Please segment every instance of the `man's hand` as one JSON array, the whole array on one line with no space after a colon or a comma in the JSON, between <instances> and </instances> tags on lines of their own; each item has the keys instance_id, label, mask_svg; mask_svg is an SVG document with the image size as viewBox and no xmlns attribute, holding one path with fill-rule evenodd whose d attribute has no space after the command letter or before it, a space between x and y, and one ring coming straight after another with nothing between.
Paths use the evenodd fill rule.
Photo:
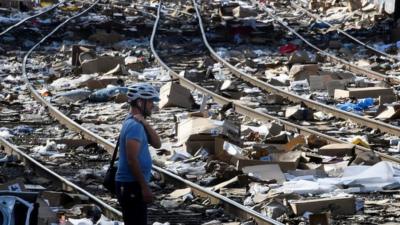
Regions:
<instances>
[{"instance_id":1,"label":"man's hand","mask_svg":"<svg viewBox=\"0 0 400 225\"><path fill-rule=\"evenodd\" d=\"M142 191L143 201L148 204L153 202L154 198L154 196L149 187L145 187L143 188L142 186Z\"/></svg>"}]
</instances>

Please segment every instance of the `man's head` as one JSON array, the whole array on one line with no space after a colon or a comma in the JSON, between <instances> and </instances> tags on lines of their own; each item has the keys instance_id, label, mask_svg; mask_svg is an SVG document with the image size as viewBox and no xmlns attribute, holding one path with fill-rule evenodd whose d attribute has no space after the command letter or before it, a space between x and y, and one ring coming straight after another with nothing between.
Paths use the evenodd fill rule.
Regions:
<instances>
[{"instance_id":1,"label":"man's head","mask_svg":"<svg viewBox=\"0 0 400 225\"><path fill-rule=\"evenodd\" d=\"M127 97L131 107L137 109L144 117L152 115L151 114L154 102L158 102L160 100L158 91L151 85L146 83L138 83L128 87Z\"/></svg>"}]
</instances>

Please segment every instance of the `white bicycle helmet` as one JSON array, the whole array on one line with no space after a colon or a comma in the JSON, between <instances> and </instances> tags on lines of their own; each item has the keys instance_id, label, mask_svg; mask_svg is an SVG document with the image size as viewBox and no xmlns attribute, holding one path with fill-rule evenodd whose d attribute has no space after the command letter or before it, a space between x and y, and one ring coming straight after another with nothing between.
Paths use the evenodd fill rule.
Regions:
<instances>
[{"instance_id":1,"label":"white bicycle helmet","mask_svg":"<svg viewBox=\"0 0 400 225\"><path fill-rule=\"evenodd\" d=\"M158 101L160 100L158 91L151 85L147 83L138 83L128 87L127 95L128 99L129 102L133 101L137 99L151 99L154 101Z\"/></svg>"}]
</instances>

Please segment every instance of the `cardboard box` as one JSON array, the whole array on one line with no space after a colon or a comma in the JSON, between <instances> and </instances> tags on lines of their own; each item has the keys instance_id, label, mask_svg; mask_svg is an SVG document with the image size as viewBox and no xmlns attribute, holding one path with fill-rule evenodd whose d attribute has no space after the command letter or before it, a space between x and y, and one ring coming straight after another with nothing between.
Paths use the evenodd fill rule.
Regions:
<instances>
[{"instance_id":1,"label":"cardboard box","mask_svg":"<svg viewBox=\"0 0 400 225\"><path fill-rule=\"evenodd\" d=\"M292 66L289 72L289 77L296 81L298 80L302 80L307 79L312 75L318 75L319 69L319 68L318 64L296 64Z\"/></svg>"},{"instance_id":2,"label":"cardboard box","mask_svg":"<svg viewBox=\"0 0 400 225\"><path fill-rule=\"evenodd\" d=\"M342 157L348 155L346 156L350 156L354 154L354 150L355 146L354 144L329 144L319 148L318 153L318 154L322 155L331 156L335 156Z\"/></svg>"},{"instance_id":3,"label":"cardboard box","mask_svg":"<svg viewBox=\"0 0 400 225\"><path fill-rule=\"evenodd\" d=\"M92 60L85 60L85 61L81 63L82 73L85 74L102 73L106 73L115 68L120 64L120 65L124 65L124 58L120 57L108 56L101 56L97 58Z\"/></svg>"},{"instance_id":4,"label":"cardboard box","mask_svg":"<svg viewBox=\"0 0 400 225\"><path fill-rule=\"evenodd\" d=\"M233 9L239 6L239 4L235 2L228 2L228 4L226 5L221 6L219 9L219 13L221 17L232 17L233 15Z\"/></svg>"},{"instance_id":5,"label":"cardboard box","mask_svg":"<svg viewBox=\"0 0 400 225\"><path fill-rule=\"evenodd\" d=\"M238 6L232 10L232 13L235 18L242 18L251 17L255 17L257 16L257 12L255 8L251 8Z\"/></svg>"},{"instance_id":6,"label":"cardboard box","mask_svg":"<svg viewBox=\"0 0 400 225\"><path fill-rule=\"evenodd\" d=\"M318 213L330 211L334 215L351 215L356 213L356 199L353 197L335 197L333 198L322 198L310 200L298 200L290 202L291 207L295 215L302 216L305 212Z\"/></svg>"},{"instance_id":7,"label":"cardboard box","mask_svg":"<svg viewBox=\"0 0 400 225\"><path fill-rule=\"evenodd\" d=\"M209 134L193 134L195 135L191 135L185 143L186 151L192 155L193 155L202 147L206 149L207 149L208 153L213 154L215 154L216 136L213 136Z\"/></svg>"},{"instance_id":8,"label":"cardboard box","mask_svg":"<svg viewBox=\"0 0 400 225\"><path fill-rule=\"evenodd\" d=\"M326 85L327 87L329 96L334 96L336 88L337 89L343 89L344 91L346 83L346 82L342 80L331 80L333 81L328 81Z\"/></svg>"},{"instance_id":9,"label":"cardboard box","mask_svg":"<svg viewBox=\"0 0 400 225\"><path fill-rule=\"evenodd\" d=\"M297 106L287 107L285 113L285 117L289 119L289 118L295 120L313 120L313 112L311 109L305 108L300 105L295 105Z\"/></svg>"},{"instance_id":10,"label":"cardboard box","mask_svg":"<svg viewBox=\"0 0 400 225\"><path fill-rule=\"evenodd\" d=\"M184 108L191 109L195 103L192 95L191 94L190 90L176 83L170 82L161 87L160 92L160 98L159 107L161 108L175 106Z\"/></svg>"},{"instance_id":11,"label":"cardboard box","mask_svg":"<svg viewBox=\"0 0 400 225\"><path fill-rule=\"evenodd\" d=\"M81 63L79 59L79 55L84 52L90 52L94 50L95 50L96 46L92 45L73 45L72 48L72 54L71 52L72 60L72 65L75 66L80 66Z\"/></svg>"},{"instance_id":12,"label":"cardboard box","mask_svg":"<svg viewBox=\"0 0 400 225\"><path fill-rule=\"evenodd\" d=\"M385 109L378 114L379 115L374 118L384 120L391 119L396 119L400 118L400 105L396 105L394 106L389 106L385 107Z\"/></svg>"},{"instance_id":13,"label":"cardboard box","mask_svg":"<svg viewBox=\"0 0 400 225\"><path fill-rule=\"evenodd\" d=\"M231 164L236 166L238 170L242 170L242 168L249 166L264 165L273 164L277 164L280 166L281 170L285 172L291 170L295 170L298 166L300 161L301 153L300 151L295 151L283 153L272 153L270 154L262 160L253 160L246 157L242 154L242 149L239 147L228 142L221 138L216 138L215 145L215 156L220 160Z\"/></svg>"},{"instance_id":14,"label":"cardboard box","mask_svg":"<svg viewBox=\"0 0 400 225\"><path fill-rule=\"evenodd\" d=\"M335 99L346 98L357 98L357 99L361 98L365 98L369 97L374 98L378 98L381 96L395 96L395 95L392 88L378 87L368 87L366 88L348 88L347 90L335 89L334 96Z\"/></svg>"},{"instance_id":15,"label":"cardboard box","mask_svg":"<svg viewBox=\"0 0 400 225\"><path fill-rule=\"evenodd\" d=\"M322 214L314 214L310 215L309 219L310 225L329 225L331 224L330 219L330 213L324 213Z\"/></svg>"},{"instance_id":16,"label":"cardboard box","mask_svg":"<svg viewBox=\"0 0 400 225\"><path fill-rule=\"evenodd\" d=\"M178 139L178 143L182 143L186 142L191 135L196 134L208 134L216 136L222 133L222 122L220 121L212 120L208 118L198 117L194 117L184 120L178 124L177 135Z\"/></svg>"}]
</instances>

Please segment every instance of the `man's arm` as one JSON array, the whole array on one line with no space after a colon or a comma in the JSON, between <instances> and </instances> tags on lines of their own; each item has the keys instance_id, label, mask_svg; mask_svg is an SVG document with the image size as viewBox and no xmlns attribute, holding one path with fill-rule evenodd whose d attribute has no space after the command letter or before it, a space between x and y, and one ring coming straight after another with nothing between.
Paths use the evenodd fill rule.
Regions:
<instances>
[{"instance_id":1,"label":"man's arm","mask_svg":"<svg viewBox=\"0 0 400 225\"><path fill-rule=\"evenodd\" d=\"M138 121L142 123L147 133L150 140L149 139L149 144L155 148L158 149L161 147L161 141L159 136L152 126L142 117L144 116L138 115L134 115L134 116Z\"/></svg>"},{"instance_id":2,"label":"man's arm","mask_svg":"<svg viewBox=\"0 0 400 225\"><path fill-rule=\"evenodd\" d=\"M143 200L147 203L148 203L152 202L153 196L149 187L148 186L140 167L140 163L138 159L138 157L140 149L140 142L136 140L127 140L126 147L126 151L127 159L128 163L133 175L134 176L141 187L143 196Z\"/></svg>"}]
</instances>

